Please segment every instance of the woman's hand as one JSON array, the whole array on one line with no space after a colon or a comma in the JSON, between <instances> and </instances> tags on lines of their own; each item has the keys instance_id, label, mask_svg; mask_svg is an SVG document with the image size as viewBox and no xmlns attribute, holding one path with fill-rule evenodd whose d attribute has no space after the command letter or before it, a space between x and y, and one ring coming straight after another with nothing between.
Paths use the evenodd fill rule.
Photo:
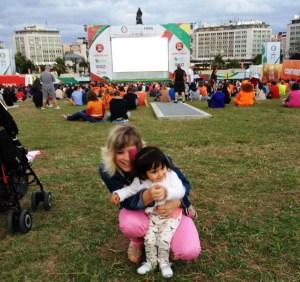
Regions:
<instances>
[{"instance_id":1,"label":"woman's hand","mask_svg":"<svg viewBox=\"0 0 300 282\"><path fill-rule=\"evenodd\" d=\"M113 193L111 197L111 203L115 205L118 205L120 202L120 198L118 194L117 193Z\"/></svg>"},{"instance_id":2,"label":"woman's hand","mask_svg":"<svg viewBox=\"0 0 300 282\"><path fill-rule=\"evenodd\" d=\"M180 207L181 206L181 202L178 200L169 200L171 201L167 201L165 204L158 206L155 208L155 212L161 216L162 217L167 218L171 216L175 209Z\"/></svg>"}]
</instances>

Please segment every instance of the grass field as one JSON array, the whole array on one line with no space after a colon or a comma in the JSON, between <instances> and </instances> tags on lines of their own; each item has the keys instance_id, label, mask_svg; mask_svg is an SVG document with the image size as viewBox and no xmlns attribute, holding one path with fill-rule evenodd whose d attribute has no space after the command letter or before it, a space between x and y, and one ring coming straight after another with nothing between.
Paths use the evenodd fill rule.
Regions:
<instances>
[{"instance_id":1,"label":"grass field","mask_svg":"<svg viewBox=\"0 0 300 282\"><path fill-rule=\"evenodd\" d=\"M203 251L201 257L194 263L175 262L173 267L175 275L171 281L300 281L300 110L283 108L278 101L259 101L253 108L238 108L231 105L219 110L208 109L206 103L196 102L190 103L212 114L212 118L200 120L156 120L150 108L141 108L133 113L131 122L139 128L148 144L160 146L183 171L192 183L192 201L198 211L199 218L195 221L201 237ZM62 110L48 109L44 111L34 109L32 102L28 101L11 111L20 129L19 138L27 149L40 149L44 154L35 161L33 167L47 190L53 192L53 209L47 213L40 208L33 215L33 229L25 235L8 235L6 228L6 214L0 214L0 281L162 281L160 273L156 272L143 277L136 275L136 267L128 262L126 255L128 242L120 233L117 226L118 209L109 203L109 194L99 179L97 169L100 159L100 149L112 124L94 124L83 122L67 122L62 117L62 113L70 113L79 109L60 102ZM31 193L27 193L24 205L28 205Z\"/></svg>"}]
</instances>

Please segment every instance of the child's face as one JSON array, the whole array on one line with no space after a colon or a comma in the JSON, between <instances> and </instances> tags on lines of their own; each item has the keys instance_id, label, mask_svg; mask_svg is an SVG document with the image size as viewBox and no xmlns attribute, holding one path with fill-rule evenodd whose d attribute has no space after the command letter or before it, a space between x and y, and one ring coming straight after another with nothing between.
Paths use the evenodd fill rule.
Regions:
<instances>
[{"instance_id":1,"label":"child's face","mask_svg":"<svg viewBox=\"0 0 300 282\"><path fill-rule=\"evenodd\" d=\"M155 182L160 182L165 179L167 172L167 168L165 165L164 167L160 166L159 167L151 169L146 172L147 179L148 179L152 182L157 183Z\"/></svg>"}]
</instances>

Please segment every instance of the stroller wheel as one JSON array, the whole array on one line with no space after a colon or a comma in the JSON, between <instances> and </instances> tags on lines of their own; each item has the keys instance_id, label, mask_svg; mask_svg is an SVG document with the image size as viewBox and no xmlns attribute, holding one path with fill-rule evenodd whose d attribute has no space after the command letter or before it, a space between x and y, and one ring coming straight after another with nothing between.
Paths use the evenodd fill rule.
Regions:
<instances>
[{"instance_id":1,"label":"stroller wheel","mask_svg":"<svg viewBox=\"0 0 300 282\"><path fill-rule=\"evenodd\" d=\"M19 228L20 232L25 233L29 231L31 229L32 225L32 219L31 215L27 210L23 209L24 210L21 210L19 217Z\"/></svg>"},{"instance_id":2,"label":"stroller wheel","mask_svg":"<svg viewBox=\"0 0 300 282\"><path fill-rule=\"evenodd\" d=\"M45 210L49 210L51 208L52 204L52 196L51 192L48 192L44 191L44 193L43 206Z\"/></svg>"},{"instance_id":3,"label":"stroller wheel","mask_svg":"<svg viewBox=\"0 0 300 282\"><path fill-rule=\"evenodd\" d=\"M8 232L11 234L15 233L17 230L17 222L18 212L15 210L9 210L7 220L7 224Z\"/></svg>"}]
</instances>

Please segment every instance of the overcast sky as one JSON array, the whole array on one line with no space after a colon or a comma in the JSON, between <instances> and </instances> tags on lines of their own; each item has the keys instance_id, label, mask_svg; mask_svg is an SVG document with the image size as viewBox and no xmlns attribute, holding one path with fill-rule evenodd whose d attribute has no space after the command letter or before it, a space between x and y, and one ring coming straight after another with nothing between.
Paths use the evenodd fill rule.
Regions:
<instances>
[{"instance_id":1,"label":"overcast sky","mask_svg":"<svg viewBox=\"0 0 300 282\"><path fill-rule=\"evenodd\" d=\"M60 31L63 41L70 43L75 41L78 36L86 36L82 25L89 24L109 24L107 25L135 24L136 12L139 6L143 13L143 20L144 24L176 23L177 22L197 22L214 24L220 24L232 20L261 20L271 25L274 33L280 31L285 31L288 24L295 14L299 14L300 8L300 0L215 0L211 1L195 0L152 0L148 1L142 0L45 0L1 0L0 19L0 41L4 41L7 48L11 46L11 40L14 30L21 29L25 26L34 24L45 25L50 28L56 28Z\"/></svg>"}]
</instances>

